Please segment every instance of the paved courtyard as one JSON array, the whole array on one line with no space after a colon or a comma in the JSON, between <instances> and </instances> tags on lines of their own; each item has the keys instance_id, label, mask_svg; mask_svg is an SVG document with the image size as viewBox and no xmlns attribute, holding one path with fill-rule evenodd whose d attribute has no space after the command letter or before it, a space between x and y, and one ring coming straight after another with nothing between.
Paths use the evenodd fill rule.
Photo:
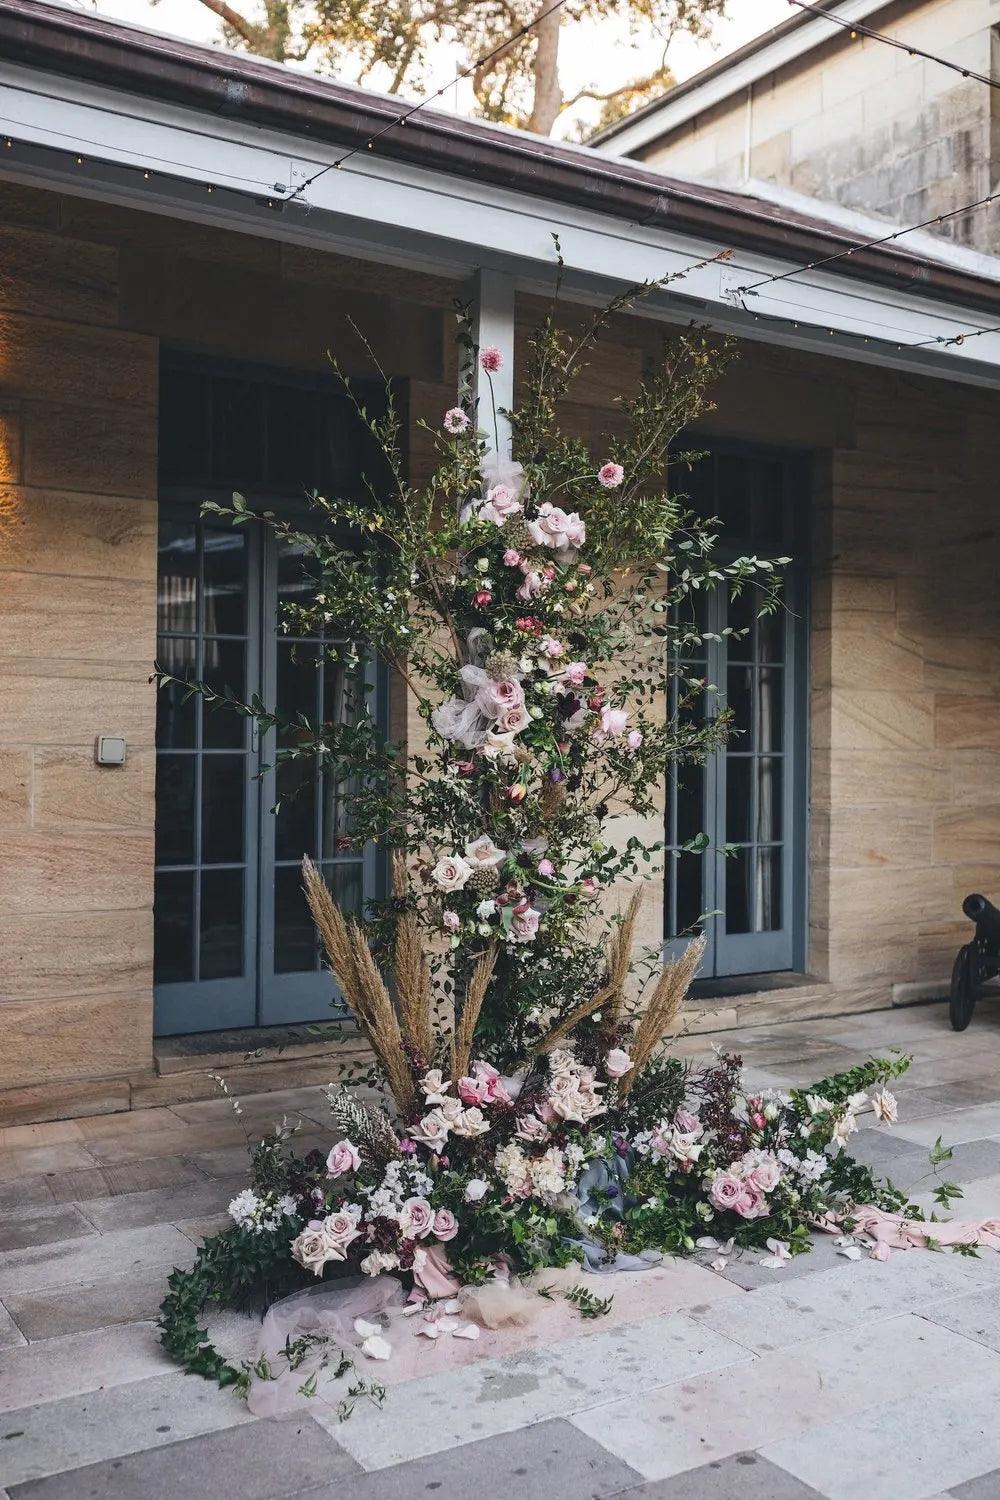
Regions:
<instances>
[{"instance_id":1,"label":"paved courtyard","mask_svg":"<svg viewBox=\"0 0 1000 1500\"><path fill-rule=\"evenodd\" d=\"M757 1254L711 1270L711 1254L651 1271L640 1293L624 1286L608 1319L571 1325L559 1340L534 1336L521 1351L446 1369L439 1346L428 1346L428 1372L391 1386L382 1413L364 1404L340 1424L332 1397L281 1421L256 1422L233 1395L178 1372L159 1350L154 1322L170 1267L190 1263L200 1237L222 1225L225 1205L244 1183L244 1134L224 1099L196 1104L0 1131L0 1500L194 1500L226 1494L245 1500L453 1500L478 1493L496 1500L580 1500L612 1496L638 1500L809 1500L1000 1498L1000 1256L984 1250L981 1260L917 1250L895 1254L888 1264L848 1260L828 1238L782 1271L761 1268ZM715 1042L742 1050L754 1082L804 1084L894 1043L914 1053L915 1065L899 1085L900 1123L893 1131L863 1128L856 1151L928 1205L933 1184L926 1152L940 1134L955 1150L945 1174L965 1187L956 1218L1000 1213L1000 1003L983 1004L969 1032L953 1035L939 1005L689 1039L684 1050L696 1055ZM305 1143L324 1141L325 1102L318 1088L245 1097L244 1121L264 1129L283 1114L303 1117ZM226 1352L251 1352L256 1335L252 1321L227 1313L208 1324ZM594 1284L603 1296L616 1289L610 1277Z\"/></svg>"}]
</instances>

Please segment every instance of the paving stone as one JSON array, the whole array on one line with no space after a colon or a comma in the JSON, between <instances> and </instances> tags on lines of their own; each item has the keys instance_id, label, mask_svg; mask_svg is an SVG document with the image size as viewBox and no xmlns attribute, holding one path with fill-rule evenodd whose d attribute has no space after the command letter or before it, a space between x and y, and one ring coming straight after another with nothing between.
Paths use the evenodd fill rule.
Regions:
<instances>
[{"instance_id":1,"label":"paving stone","mask_svg":"<svg viewBox=\"0 0 1000 1500\"><path fill-rule=\"evenodd\" d=\"M50 1201L61 1203L73 1202L79 1199L106 1194L109 1190L107 1176L104 1170L96 1165L74 1169L70 1171L51 1173L41 1178L26 1178L20 1180L26 1183L41 1181L47 1185ZM11 1183L9 1187L16 1187L17 1183Z\"/></svg>"},{"instance_id":2,"label":"paving stone","mask_svg":"<svg viewBox=\"0 0 1000 1500\"><path fill-rule=\"evenodd\" d=\"M11 1182L21 1177L91 1168L95 1165L95 1159L83 1145L67 1143L35 1147L0 1150L0 1182Z\"/></svg>"},{"instance_id":3,"label":"paving stone","mask_svg":"<svg viewBox=\"0 0 1000 1500\"><path fill-rule=\"evenodd\" d=\"M215 1236L232 1227L232 1221L227 1213L186 1219L175 1220L175 1227L196 1246L200 1246L204 1240Z\"/></svg>"},{"instance_id":4,"label":"paving stone","mask_svg":"<svg viewBox=\"0 0 1000 1500\"><path fill-rule=\"evenodd\" d=\"M116 1165L109 1165L103 1168L108 1185L106 1194L99 1192L87 1194L86 1197L119 1196L165 1188L199 1181L203 1176L192 1163L183 1156L172 1156L145 1158Z\"/></svg>"},{"instance_id":5,"label":"paving stone","mask_svg":"<svg viewBox=\"0 0 1000 1500\"><path fill-rule=\"evenodd\" d=\"M34 1341L123 1323L155 1320L166 1292L167 1267L156 1271L66 1288L54 1288L47 1291L7 1294L6 1306L27 1340Z\"/></svg>"},{"instance_id":6,"label":"paving stone","mask_svg":"<svg viewBox=\"0 0 1000 1500\"><path fill-rule=\"evenodd\" d=\"M164 1372L171 1365L158 1340L158 1333L153 1323L145 1322L95 1330L0 1351L0 1411L7 1412L110 1385L119 1385Z\"/></svg>"},{"instance_id":7,"label":"paving stone","mask_svg":"<svg viewBox=\"0 0 1000 1500\"><path fill-rule=\"evenodd\" d=\"M724 1257L727 1263L724 1269L711 1273L727 1282L747 1290L779 1286L791 1281L809 1277L823 1271L843 1267L843 1258L837 1254L833 1236L815 1232L809 1237L812 1248L808 1253L795 1256L778 1270L761 1266L760 1262L770 1256L767 1250L750 1250ZM713 1260L718 1258L718 1251L698 1252L697 1263L710 1268Z\"/></svg>"},{"instance_id":8,"label":"paving stone","mask_svg":"<svg viewBox=\"0 0 1000 1500\"><path fill-rule=\"evenodd\" d=\"M228 1177L242 1174L245 1178L249 1171L249 1155L245 1144L209 1151L193 1151L187 1158L200 1172L209 1177Z\"/></svg>"},{"instance_id":9,"label":"paving stone","mask_svg":"<svg viewBox=\"0 0 1000 1500\"><path fill-rule=\"evenodd\" d=\"M314 1085L300 1088L278 1090L261 1094L244 1095L240 1097L241 1119L248 1124L252 1122L269 1127L280 1122L285 1114L291 1120L300 1114L312 1124L327 1124L330 1120L329 1104L322 1089ZM233 1117L233 1106L229 1100L220 1098L170 1106L174 1115L188 1123L214 1123Z\"/></svg>"},{"instance_id":10,"label":"paving stone","mask_svg":"<svg viewBox=\"0 0 1000 1500\"><path fill-rule=\"evenodd\" d=\"M0 1349L24 1344L26 1340L22 1332L18 1327L9 1309L0 1303Z\"/></svg>"},{"instance_id":11,"label":"paving stone","mask_svg":"<svg viewBox=\"0 0 1000 1500\"><path fill-rule=\"evenodd\" d=\"M740 1298L691 1311L691 1316L757 1353L770 1351L842 1329L872 1325L878 1321L923 1308L969 1292L976 1262L916 1250L898 1253L886 1264L867 1259L855 1262L839 1257L843 1265L791 1283L777 1283Z\"/></svg>"},{"instance_id":12,"label":"paving stone","mask_svg":"<svg viewBox=\"0 0 1000 1500\"><path fill-rule=\"evenodd\" d=\"M1000 1467L1000 1378L951 1381L949 1370L942 1370L936 1390L909 1394L839 1421L828 1423L798 1437L764 1447L764 1456L833 1500L897 1500L904 1494L911 1500L922 1500ZM892 1389L906 1373L886 1370L886 1391Z\"/></svg>"},{"instance_id":13,"label":"paving stone","mask_svg":"<svg viewBox=\"0 0 1000 1500\"><path fill-rule=\"evenodd\" d=\"M953 1331L990 1349L1000 1352L1000 1286L984 1288L948 1301L940 1307L924 1310L922 1316L926 1319Z\"/></svg>"},{"instance_id":14,"label":"paving stone","mask_svg":"<svg viewBox=\"0 0 1000 1500\"><path fill-rule=\"evenodd\" d=\"M953 1151L951 1159L942 1163L936 1173L929 1161L929 1147L906 1142L901 1138L871 1130L859 1130L851 1139L848 1148L851 1154L871 1167L876 1176L887 1179L904 1192L917 1194L932 1191L940 1178L961 1184L973 1182L980 1178L1000 1175L1000 1139L967 1141L953 1146L946 1136L943 1143Z\"/></svg>"},{"instance_id":15,"label":"paving stone","mask_svg":"<svg viewBox=\"0 0 1000 1500\"><path fill-rule=\"evenodd\" d=\"M965 1378L1000 1379L1000 1355L911 1314L881 1323L874 1342L868 1326L816 1339L809 1339L745 1364L685 1379L655 1392L575 1414L573 1424L593 1436L646 1477L657 1479L806 1432L822 1424L878 1404L886 1392L886 1369L905 1370L908 1391L934 1390L940 1383L942 1369L957 1368Z\"/></svg>"},{"instance_id":16,"label":"paving stone","mask_svg":"<svg viewBox=\"0 0 1000 1500\"><path fill-rule=\"evenodd\" d=\"M995 1500L1000 1494L1000 1467L954 1486L947 1493L952 1500Z\"/></svg>"},{"instance_id":17,"label":"paving stone","mask_svg":"<svg viewBox=\"0 0 1000 1500\"><path fill-rule=\"evenodd\" d=\"M95 1226L74 1206L59 1205L31 1210L21 1213L9 1213L0 1218L0 1252L24 1249L32 1246L76 1239L97 1233Z\"/></svg>"},{"instance_id":18,"label":"paving stone","mask_svg":"<svg viewBox=\"0 0 1000 1500\"><path fill-rule=\"evenodd\" d=\"M930 1147L940 1135L949 1145L1000 1136L1000 1101L900 1123L896 1128L900 1137Z\"/></svg>"},{"instance_id":19,"label":"paving stone","mask_svg":"<svg viewBox=\"0 0 1000 1500\"><path fill-rule=\"evenodd\" d=\"M755 1452L744 1452L723 1460L712 1462L666 1479L655 1481L624 1492L617 1500L734 1500L735 1496L742 1500L822 1500L819 1492Z\"/></svg>"},{"instance_id":20,"label":"paving stone","mask_svg":"<svg viewBox=\"0 0 1000 1500\"><path fill-rule=\"evenodd\" d=\"M156 1268L168 1269L175 1264L189 1266L195 1257L193 1247L187 1238L171 1226L159 1226L129 1230L0 1254L0 1299L11 1293L38 1291L117 1277L123 1278Z\"/></svg>"},{"instance_id":21,"label":"paving stone","mask_svg":"<svg viewBox=\"0 0 1000 1500\"><path fill-rule=\"evenodd\" d=\"M122 1196L83 1200L79 1205L80 1210L102 1232L162 1224L225 1210L232 1199L247 1184L245 1176L211 1180L200 1177L195 1181L145 1192L135 1192Z\"/></svg>"},{"instance_id":22,"label":"paving stone","mask_svg":"<svg viewBox=\"0 0 1000 1500\"><path fill-rule=\"evenodd\" d=\"M645 1492L634 1488L639 1479L635 1471L563 1420L547 1420L518 1431L470 1442L433 1456L359 1475L350 1481L350 1500L412 1500L439 1495L442 1500L459 1500L480 1490L494 1500L598 1500L602 1497L619 1496L624 1500ZM300 1493L295 1500L345 1500L345 1485L333 1483Z\"/></svg>"},{"instance_id":23,"label":"paving stone","mask_svg":"<svg viewBox=\"0 0 1000 1500\"><path fill-rule=\"evenodd\" d=\"M240 1126L228 1123L209 1126L187 1126L175 1119L173 1129L167 1126L146 1129L135 1126L130 1132L87 1140L87 1149L100 1165L114 1165L161 1155L190 1155L192 1151L202 1148L234 1146L246 1141Z\"/></svg>"},{"instance_id":24,"label":"paving stone","mask_svg":"<svg viewBox=\"0 0 1000 1500\"><path fill-rule=\"evenodd\" d=\"M343 1497L345 1479L358 1473L358 1466L329 1434L307 1414L292 1419L264 1422L204 1434L142 1452L125 1455L12 1487L12 1500L140 1500L200 1500L222 1493L239 1495L242 1500L276 1500L340 1476L334 1492Z\"/></svg>"},{"instance_id":25,"label":"paving stone","mask_svg":"<svg viewBox=\"0 0 1000 1500\"><path fill-rule=\"evenodd\" d=\"M49 1179L43 1175L18 1178L7 1182L0 1182L0 1214L13 1210L18 1211L33 1207L50 1206L55 1200L49 1184Z\"/></svg>"},{"instance_id":26,"label":"paving stone","mask_svg":"<svg viewBox=\"0 0 1000 1500\"><path fill-rule=\"evenodd\" d=\"M254 1420L231 1389L220 1390L215 1383L177 1371L17 1410L0 1420L0 1484L10 1486L136 1451L162 1447L202 1433L240 1426ZM214 1485L205 1495L214 1497L220 1492Z\"/></svg>"},{"instance_id":27,"label":"paving stone","mask_svg":"<svg viewBox=\"0 0 1000 1500\"><path fill-rule=\"evenodd\" d=\"M610 1393L622 1398L703 1371L750 1359L745 1349L682 1313L646 1319L558 1343L408 1381L390 1393L391 1414L359 1402L349 1422L338 1424L335 1408L344 1391L332 1381L325 1392L329 1406L312 1409L365 1468L381 1468L552 1417L563 1416L606 1402Z\"/></svg>"},{"instance_id":28,"label":"paving stone","mask_svg":"<svg viewBox=\"0 0 1000 1500\"><path fill-rule=\"evenodd\" d=\"M1000 1077L993 1075L954 1083L910 1088L897 1086L893 1089L898 1099L900 1119L904 1123L942 1113L950 1113L983 1104L1000 1103ZM905 1085L905 1076L901 1083Z\"/></svg>"}]
</instances>

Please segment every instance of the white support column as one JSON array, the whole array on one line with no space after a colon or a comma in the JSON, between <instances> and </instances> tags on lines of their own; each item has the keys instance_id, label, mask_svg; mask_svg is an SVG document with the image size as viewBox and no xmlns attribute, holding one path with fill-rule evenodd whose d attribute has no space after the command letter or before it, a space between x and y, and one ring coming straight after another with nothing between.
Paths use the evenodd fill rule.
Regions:
<instances>
[{"instance_id":1,"label":"white support column","mask_svg":"<svg viewBox=\"0 0 1000 1500\"><path fill-rule=\"evenodd\" d=\"M511 425L500 413L500 408L511 409L514 398L514 278L507 273L481 268L475 273L471 288L473 307L473 337L480 350L494 346L502 352L502 369L488 377L476 364L474 392L478 398L479 427L489 435L490 448L502 462L511 458ZM494 402L497 410L494 424Z\"/></svg>"}]
</instances>

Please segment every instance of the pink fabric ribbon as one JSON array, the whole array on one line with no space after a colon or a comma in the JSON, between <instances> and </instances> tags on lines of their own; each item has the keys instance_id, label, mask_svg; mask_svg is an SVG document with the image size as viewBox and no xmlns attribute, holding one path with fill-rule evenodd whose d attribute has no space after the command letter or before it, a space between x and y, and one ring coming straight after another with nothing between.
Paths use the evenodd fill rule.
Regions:
<instances>
[{"instance_id":1,"label":"pink fabric ribbon","mask_svg":"<svg viewBox=\"0 0 1000 1500\"><path fill-rule=\"evenodd\" d=\"M427 1249L419 1267L415 1262L412 1272L415 1287L410 1300L420 1300L418 1287L425 1297L432 1300L454 1296L462 1287L451 1272L451 1266L446 1252L442 1246L435 1245Z\"/></svg>"},{"instance_id":2,"label":"pink fabric ribbon","mask_svg":"<svg viewBox=\"0 0 1000 1500\"><path fill-rule=\"evenodd\" d=\"M824 1232L838 1234L843 1232L843 1219L851 1220L857 1231L868 1235L874 1242L871 1253L873 1259L887 1261L893 1249L927 1248L929 1242L944 1246L960 1244L988 1248L1000 1252L1000 1218L963 1222L959 1221L931 1222L909 1219L903 1214L886 1211L873 1206L855 1207L842 1214L832 1214L814 1221L814 1227Z\"/></svg>"}]
</instances>

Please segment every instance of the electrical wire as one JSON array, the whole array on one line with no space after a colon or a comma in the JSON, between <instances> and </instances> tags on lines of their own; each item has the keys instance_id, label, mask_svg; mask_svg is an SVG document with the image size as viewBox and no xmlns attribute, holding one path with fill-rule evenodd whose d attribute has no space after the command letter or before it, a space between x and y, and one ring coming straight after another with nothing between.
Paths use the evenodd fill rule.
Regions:
<instances>
[{"instance_id":1,"label":"electrical wire","mask_svg":"<svg viewBox=\"0 0 1000 1500\"><path fill-rule=\"evenodd\" d=\"M861 23L849 21L807 0L788 0L789 4L829 22L848 32L852 39L862 37L879 42L953 71L968 79L972 79L985 84L992 88L1000 88L1000 80L929 52L913 44L877 31Z\"/></svg>"},{"instance_id":2,"label":"electrical wire","mask_svg":"<svg viewBox=\"0 0 1000 1500\"><path fill-rule=\"evenodd\" d=\"M442 96L450 89L473 74L530 32L545 19L563 6L567 0L555 0L552 4L486 54L476 59L446 83L385 124L362 144L351 148L335 161L325 166L306 179L293 190L289 191L279 184L274 185L274 190L285 193L284 202L292 202L329 171L341 168L348 160L366 150L373 150L377 141L394 129L402 127L421 110Z\"/></svg>"},{"instance_id":3,"label":"electrical wire","mask_svg":"<svg viewBox=\"0 0 1000 1500\"><path fill-rule=\"evenodd\" d=\"M751 293L762 287L823 267L858 253L893 242L904 236L974 211L1000 198L1000 191L996 191L960 208L937 215L913 225L908 225L872 240L858 243L838 252L766 277L734 289L737 294Z\"/></svg>"}]
</instances>

